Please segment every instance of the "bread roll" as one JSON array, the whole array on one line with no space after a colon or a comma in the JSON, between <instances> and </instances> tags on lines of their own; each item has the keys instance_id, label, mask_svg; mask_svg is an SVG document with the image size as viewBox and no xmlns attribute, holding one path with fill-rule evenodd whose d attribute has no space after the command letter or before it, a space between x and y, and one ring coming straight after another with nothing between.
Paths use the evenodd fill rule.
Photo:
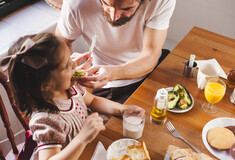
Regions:
<instances>
[{"instance_id":1,"label":"bread roll","mask_svg":"<svg viewBox=\"0 0 235 160\"><path fill-rule=\"evenodd\" d=\"M215 148L221 150L225 149L229 149L234 143L235 142L235 138L233 132L230 130L226 128L222 127L216 127L208 131L207 136L207 140L210 145Z\"/></svg>"}]
</instances>

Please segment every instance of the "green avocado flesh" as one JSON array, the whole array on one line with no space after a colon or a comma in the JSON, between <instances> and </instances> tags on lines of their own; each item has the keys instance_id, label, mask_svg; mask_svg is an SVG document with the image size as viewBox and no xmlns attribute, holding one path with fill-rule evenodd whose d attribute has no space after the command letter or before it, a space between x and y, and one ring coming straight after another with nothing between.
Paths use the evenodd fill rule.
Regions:
<instances>
[{"instance_id":1,"label":"green avocado flesh","mask_svg":"<svg viewBox=\"0 0 235 160\"><path fill-rule=\"evenodd\" d=\"M180 109L185 109L192 104L192 100L190 95L186 88L179 84L177 84L173 87L173 91L169 91L168 94L168 109L174 109L176 107Z\"/></svg>"},{"instance_id":2,"label":"green avocado flesh","mask_svg":"<svg viewBox=\"0 0 235 160\"><path fill-rule=\"evenodd\" d=\"M73 75L73 76L78 77L80 77L85 76L85 72L84 72L80 70L76 71L75 72Z\"/></svg>"},{"instance_id":3,"label":"green avocado flesh","mask_svg":"<svg viewBox=\"0 0 235 160\"><path fill-rule=\"evenodd\" d=\"M180 98L179 94L175 91L169 91L168 94L168 108L171 109L175 108Z\"/></svg>"}]
</instances>

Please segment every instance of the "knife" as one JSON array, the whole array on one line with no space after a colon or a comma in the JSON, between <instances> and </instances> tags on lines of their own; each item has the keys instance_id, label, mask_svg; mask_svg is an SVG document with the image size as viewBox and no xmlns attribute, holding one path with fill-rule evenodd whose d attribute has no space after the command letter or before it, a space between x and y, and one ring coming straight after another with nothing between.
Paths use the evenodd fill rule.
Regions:
<instances>
[{"instance_id":1,"label":"knife","mask_svg":"<svg viewBox=\"0 0 235 160\"><path fill-rule=\"evenodd\" d=\"M94 46L95 48L96 40L96 34L95 34L92 39L92 41L91 45L89 49L89 52L93 52Z\"/></svg>"}]
</instances>

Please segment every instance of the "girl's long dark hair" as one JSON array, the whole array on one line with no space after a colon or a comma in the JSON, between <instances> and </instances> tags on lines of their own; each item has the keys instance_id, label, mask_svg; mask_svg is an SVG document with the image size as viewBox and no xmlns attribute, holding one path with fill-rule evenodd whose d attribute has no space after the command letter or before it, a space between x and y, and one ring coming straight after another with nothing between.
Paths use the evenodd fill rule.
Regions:
<instances>
[{"instance_id":1,"label":"girl's long dark hair","mask_svg":"<svg viewBox=\"0 0 235 160\"><path fill-rule=\"evenodd\" d=\"M47 59L47 64L38 69L35 69L21 62L22 57L15 59L14 65L9 69L9 75L10 83L12 84L13 90L15 96L16 102L19 106L21 111L25 113L25 116L30 116L33 111L46 111L54 113L59 111L52 99L50 91L42 91L42 87L43 83L49 82L51 77L52 72L58 67L60 63L58 57L59 49L61 45L61 41L54 35L50 33L42 33L35 35L29 35L21 38L9 49L8 54L11 55L16 53L20 48L25 41L25 40L29 38L33 40L36 44L28 51L27 55L34 56L40 56Z\"/></svg>"}]
</instances>

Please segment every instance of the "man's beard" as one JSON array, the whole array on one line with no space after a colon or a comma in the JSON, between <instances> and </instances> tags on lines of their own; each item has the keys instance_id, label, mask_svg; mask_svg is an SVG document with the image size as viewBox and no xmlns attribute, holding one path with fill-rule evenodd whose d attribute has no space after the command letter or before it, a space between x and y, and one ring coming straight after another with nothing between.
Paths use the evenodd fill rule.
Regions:
<instances>
[{"instance_id":1,"label":"man's beard","mask_svg":"<svg viewBox=\"0 0 235 160\"><path fill-rule=\"evenodd\" d=\"M106 19L113 27L117 27L125 24L131 20L135 14L135 13L129 17L122 17L115 21L111 21L113 20L111 19L109 14L104 11L103 10L103 14Z\"/></svg>"},{"instance_id":2,"label":"man's beard","mask_svg":"<svg viewBox=\"0 0 235 160\"><path fill-rule=\"evenodd\" d=\"M111 21L113 20L111 19L109 14L103 10L103 14L106 19L113 27L117 27L125 24L131 20L134 16L137 11L141 5L142 4L142 0L138 7L134 13L135 14L133 14L129 17L122 17L115 21Z\"/></svg>"}]
</instances>

